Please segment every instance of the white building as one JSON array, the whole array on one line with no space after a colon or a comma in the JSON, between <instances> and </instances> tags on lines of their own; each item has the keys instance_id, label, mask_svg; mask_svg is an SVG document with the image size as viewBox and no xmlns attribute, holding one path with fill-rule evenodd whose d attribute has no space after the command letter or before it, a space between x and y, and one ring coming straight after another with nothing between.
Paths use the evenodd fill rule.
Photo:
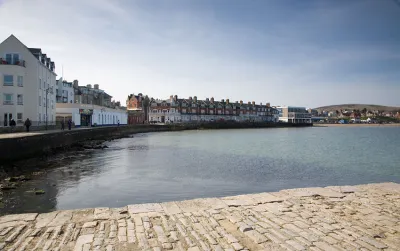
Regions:
<instances>
[{"instance_id":1,"label":"white building","mask_svg":"<svg viewBox=\"0 0 400 251\"><path fill-rule=\"evenodd\" d=\"M311 123L311 114L309 113L305 107L285 106L279 106L275 108L279 111L279 120L280 122L291 123Z\"/></svg>"},{"instance_id":2,"label":"white building","mask_svg":"<svg viewBox=\"0 0 400 251\"><path fill-rule=\"evenodd\" d=\"M105 126L118 125L118 121L120 125L126 125L128 121L128 118L126 110L118 108L108 108L106 107L88 104L66 103L57 103L57 121L64 121L66 124L69 119L74 123L75 127L88 126Z\"/></svg>"},{"instance_id":3,"label":"white building","mask_svg":"<svg viewBox=\"0 0 400 251\"><path fill-rule=\"evenodd\" d=\"M0 111L1 115L0 120L0 126L9 126L11 120L14 119L21 126L28 117L31 121L33 126L45 125L47 120L49 124L55 124L55 105L56 101L55 90L56 79L55 66L54 62L38 48L28 48L13 35L11 35L0 44Z\"/></svg>"},{"instance_id":4,"label":"white building","mask_svg":"<svg viewBox=\"0 0 400 251\"><path fill-rule=\"evenodd\" d=\"M68 82L60 78L60 79L56 81L56 102L59 103L74 103L74 93L73 84L72 82Z\"/></svg>"}]
</instances>

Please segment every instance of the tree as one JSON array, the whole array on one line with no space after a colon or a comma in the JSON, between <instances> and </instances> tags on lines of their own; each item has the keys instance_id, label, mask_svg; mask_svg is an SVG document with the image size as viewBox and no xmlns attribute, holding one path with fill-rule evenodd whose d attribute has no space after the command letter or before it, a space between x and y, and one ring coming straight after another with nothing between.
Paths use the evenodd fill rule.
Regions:
<instances>
[{"instance_id":1,"label":"tree","mask_svg":"<svg viewBox=\"0 0 400 251\"><path fill-rule=\"evenodd\" d=\"M367 108L363 108L362 110L362 114L366 115L367 112Z\"/></svg>"}]
</instances>

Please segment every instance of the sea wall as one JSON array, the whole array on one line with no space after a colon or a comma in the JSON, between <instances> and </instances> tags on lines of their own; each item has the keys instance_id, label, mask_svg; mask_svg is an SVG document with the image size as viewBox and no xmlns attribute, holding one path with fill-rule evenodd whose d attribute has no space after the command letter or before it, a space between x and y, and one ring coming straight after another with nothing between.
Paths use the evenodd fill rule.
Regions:
<instances>
[{"instance_id":1,"label":"sea wall","mask_svg":"<svg viewBox=\"0 0 400 251\"><path fill-rule=\"evenodd\" d=\"M128 126L112 127L96 128L84 130L61 131L54 133L46 133L14 138L6 138L0 139L0 164L32 157L39 157L57 152L86 141L95 140L106 140L120 138L137 133L186 130L203 129L228 129L251 128L265 128L288 127L293 127L310 126L308 125L280 124L260 123L235 123L225 122L223 123L194 124L176 125L142 125Z\"/></svg>"}]
</instances>

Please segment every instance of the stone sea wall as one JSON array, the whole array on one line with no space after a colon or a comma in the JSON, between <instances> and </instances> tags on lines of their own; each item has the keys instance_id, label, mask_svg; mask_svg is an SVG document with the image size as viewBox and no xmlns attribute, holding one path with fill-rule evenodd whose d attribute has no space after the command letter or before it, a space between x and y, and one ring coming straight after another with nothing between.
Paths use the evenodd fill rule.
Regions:
<instances>
[{"instance_id":1,"label":"stone sea wall","mask_svg":"<svg viewBox=\"0 0 400 251\"><path fill-rule=\"evenodd\" d=\"M120 138L137 133L168 131L174 131L200 129L228 129L251 128L286 127L297 127L306 125L277 124L259 123L232 123L226 122L224 123L194 124L176 125L142 125L128 126L112 127L96 128L84 130L61 131L54 133L46 133L21 137L0 139L0 163L5 163L17 160L34 157L38 157L49 154L75 146L79 145L86 141L97 140L106 140Z\"/></svg>"}]
</instances>

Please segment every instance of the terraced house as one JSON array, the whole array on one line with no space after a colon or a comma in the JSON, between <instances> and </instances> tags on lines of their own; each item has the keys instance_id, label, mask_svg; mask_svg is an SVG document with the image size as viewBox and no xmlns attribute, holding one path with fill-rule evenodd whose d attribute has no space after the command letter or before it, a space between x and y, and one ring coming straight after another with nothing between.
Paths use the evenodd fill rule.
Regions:
<instances>
[{"instance_id":1,"label":"terraced house","mask_svg":"<svg viewBox=\"0 0 400 251\"><path fill-rule=\"evenodd\" d=\"M166 100L153 99L150 101L148 115L150 123L184 123L208 121L235 121L239 122L244 121L255 121L278 122L279 116L278 110L273 107L272 108L268 102L266 105L256 105L254 101L253 102L243 103L243 101L230 102L229 99L217 101L213 98L202 100L198 100L196 96L185 99L179 99L177 95L175 95Z\"/></svg>"}]
</instances>

